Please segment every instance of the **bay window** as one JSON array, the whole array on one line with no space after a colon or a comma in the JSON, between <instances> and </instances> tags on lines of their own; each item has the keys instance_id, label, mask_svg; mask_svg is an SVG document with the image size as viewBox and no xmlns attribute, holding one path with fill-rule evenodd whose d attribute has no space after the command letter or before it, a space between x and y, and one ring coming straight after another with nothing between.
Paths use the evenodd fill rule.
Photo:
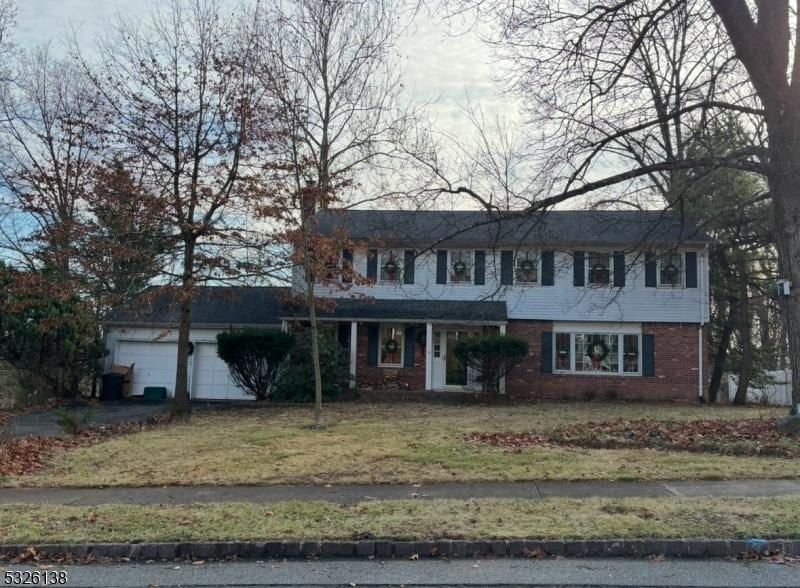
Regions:
<instances>
[{"instance_id":1,"label":"bay window","mask_svg":"<svg viewBox=\"0 0 800 588\"><path fill-rule=\"evenodd\" d=\"M641 334L576 331L572 332L553 332L554 341L553 348L554 359L553 364L555 372L602 374L619 374L636 375L641 374Z\"/></svg>"}]
</instances>

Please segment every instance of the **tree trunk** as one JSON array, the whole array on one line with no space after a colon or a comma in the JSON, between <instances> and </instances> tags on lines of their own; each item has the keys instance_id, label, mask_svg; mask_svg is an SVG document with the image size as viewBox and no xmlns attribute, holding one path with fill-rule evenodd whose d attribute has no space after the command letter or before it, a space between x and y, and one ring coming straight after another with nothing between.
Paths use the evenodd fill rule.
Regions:
<instances>
[{"instance_id":1,"label":"tree trunk","mask_svg":"<svg viewBox=\"0 0 800 588\"><path fill-rule=\"evenodd\" d=\"M708 397L709 403L717 403L719 395L719 390L733 330L735 321L734 306L734 302L730 301L728 305L728 310L718 344L714 360L714 365L708 391Z\"/></svg>"},{"instance_id":2,"label":"tree trunk","mask_svg":"<svg viewBox=\"0 0 800 588\"><path fill-rule=\"evenodd\" d=\"M184 251L184 265L180 296L179 311L178 345L177 354L176 381L172 409L173 414L184 414L190 411L190 401L188 385L188 368L191 322L191 304L194 293L194 273L193 269L194 259L194 242L190 241L185 244Z\"/></svg>"},{"instance_id":3,"label":"tree trunk","mask_svg":"<svg viewBox=\"0 0 800 588\"><path fill-rule=\"evenodd\" d=\"M742 354L739 369L737 390L732 404L742 405L746 404L751 370L753 361L752 338L752 323L750 312L747 263L744 253L740 252L737 259L739 303L738 307L739 339Z\"/></svg>"}]
</instances>

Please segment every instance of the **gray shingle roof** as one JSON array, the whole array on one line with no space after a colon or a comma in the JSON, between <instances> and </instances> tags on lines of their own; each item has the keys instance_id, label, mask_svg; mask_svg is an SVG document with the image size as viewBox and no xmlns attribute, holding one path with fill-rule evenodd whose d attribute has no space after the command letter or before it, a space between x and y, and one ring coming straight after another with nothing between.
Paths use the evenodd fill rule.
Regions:
<instances>
[{"instance_id":1,"label":"gray shingle roof","mask_svg":"<svg viewBox=\"0 0 800 588\"><path fill-rule=\"evenodd\" d=\"M279 317L283 297L287 294L288 288L266 287L200 287L192 303L192 322L194 326L267 325L272 326L281 324ZM112 311L107 320L108 324L135 325L178 325L178 308L172 295L164 289L153 288L148 290L139 300Z\"/></svg>"},{"instance_id":2,"label":"gray shingle roof","mask_svg":"<svg viewBox=\"0 0 800 588\"><path fill-rule=\"evenodd\" d=\"M318 217L320 232L330 234L338 229L343 229L348 237L357 241L380 241L388 245L415 244L459 246L516 246L529 244L570 245L629 245L671 243L701 244L710 241L710 237L674 212L656 211L595 211L591 210L571 211L551 211L522 217L509 214L497 215L479 211L424 211L336 210L319 213Z\"/></svg>"},{"instance_id":3,"label":"gray shingle roof","mask_svg":"<svg viewBox=\"0 0 800 588\"><path fill-rule=\"evenodd\" d=\"M342 298L337 300L332 311L317 313L320 318L374 320L420 321L455 322L503 322L507 321L506 302L500 301L417 300L403 299L398 300ZM284 318L307 317L307 312L300 310Z\"/></svg>"}]
</instances>

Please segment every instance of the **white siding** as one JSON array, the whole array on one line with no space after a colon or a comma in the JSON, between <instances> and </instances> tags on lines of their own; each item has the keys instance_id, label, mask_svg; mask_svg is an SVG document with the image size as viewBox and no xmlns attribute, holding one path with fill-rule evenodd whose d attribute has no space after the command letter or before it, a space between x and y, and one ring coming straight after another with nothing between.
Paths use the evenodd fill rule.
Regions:
<instances>
[{"instance_id":1,"label":"white siding","mask_svg":"<svg viewBox=\"0 0 800 588\"><path fill-rule=\"evenodd\" d=\"M645 284L643 255L628 253L626 263L627 269L626 286L622 288L573 287L573 265L571 253L557 250L555 257L555 286L500 286L499 279L500 252L486 251L486 285L436 284L436 256L433 252L421 255L415 264L415 284L376 284L372 286L354 286L345 292L334 289L327 293L332 296L348 296L356 292L380 299L502 300L506 299L509 319L581 321L685 322L690 323L707 322L709 314L708 279L708 265L703 248L685 248L698 253L698 288L646 288ZM359 249L354 252L354 269L366 277L367 269L367 249ZM301 273L295 272L295 287L301 287ZM574 249L590 251L590 247L578 247ZM317 293L325 295L321 287Z\"/></svg>"}]
</instances>

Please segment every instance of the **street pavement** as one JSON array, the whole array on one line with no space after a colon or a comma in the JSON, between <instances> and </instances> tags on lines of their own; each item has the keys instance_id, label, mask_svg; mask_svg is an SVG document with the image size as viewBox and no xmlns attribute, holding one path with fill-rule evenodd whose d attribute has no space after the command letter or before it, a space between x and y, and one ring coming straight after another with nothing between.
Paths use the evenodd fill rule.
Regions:
<instances>
[{"instance_id":1,"label":"street pavement","mask_svg":"<svg viewBox=\"0 0 800 588\"><path fill-rule=\"evenodd\" d=\"M48 567L49 571L66 569L68 574L67 586L73 588L103 586L110 588L125 588L137 586L179 587L328 586L401 586L409 587L444 586L626 587L769 588L796 588L800 583L800 566L760 561L751 562L720 560L673 560L661 561L610 559L597 560L585 559L492 559L486 560L464 560L374 561L354 560L282 561L207 563L196 565L189 563L164 563L63 566ZM36 567L9 565L2 572L14 570L36 570Z\"/></svg>"},{"instance_id":2,"label":"street pavement","mask_svg":"<svg viewBox=\"0 0 800 588\"><path fill-rule=\"evenodd\" d=\"M513 498L538 499L552 497L582 498L595 497L618 498L643 497L746 497L800 495L800 480L738 480L730 481L609 482L605 481L573 482L502 482L411 485L407 484L300 486L285 485L249 486L144 487L140 488L116 487L102 488L0 488L0 504L43 504L92 506L103 504L159 504L168 505L225 502L267 503L285 501L323 501L346 504L379 500Z\"/></svg>"}]
</instances>

